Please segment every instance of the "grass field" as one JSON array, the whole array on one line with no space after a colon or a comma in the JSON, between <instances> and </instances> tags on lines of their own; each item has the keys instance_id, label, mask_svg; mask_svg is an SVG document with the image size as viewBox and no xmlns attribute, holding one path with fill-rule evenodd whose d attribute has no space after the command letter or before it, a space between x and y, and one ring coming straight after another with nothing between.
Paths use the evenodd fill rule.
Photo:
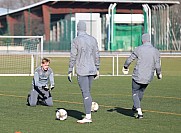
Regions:
<instances>
[{"instance_id":1,"label":"grass field","mask_svg":"<svg viewBox=\"0 0 181 133\"><path fill-rule=\"evenodd\" d=\"M163 80L157 80L156 77L148 87L145 93L142 103L142 107L144 114L144 119L138 120L133 117L133 113L131 110L132 105L131 90L131 77L127 76L109 77L102 77L98 80L94 81L92 89L92 96L94 101L98 102L100 107L98 111L92 114L93 123L89 124L77 124L76 121L84 116L84 112L81 94L75 77L73 77L73 82L71 85L65 76L56 76L55 79L56 86L52 93L54 101L54 107L48 107L39 105L35 107L30 107L26 105L26 99L27 95L30 90L32 77L0 77L1 88L0 89L0 133L13 133L17 132L26 133L79 133L87 132L86 133L92 132L99 133L139 133L181 133L181 127L180 125L181 121L181 58L163 58L162 60ZM63 108L67 110L68 114L68 119L64 121L55 120L55 110L58 108ZM55 65L54 62L51 62L53 69L59 70L59 65ZM60 65L67 68L67 63ZM101 67L106 71L105 66ZM58 58L51 60L55 60L58 62ZM132 71L133 66L131 66L130 71Z\"/></svg>"}]
</instances>

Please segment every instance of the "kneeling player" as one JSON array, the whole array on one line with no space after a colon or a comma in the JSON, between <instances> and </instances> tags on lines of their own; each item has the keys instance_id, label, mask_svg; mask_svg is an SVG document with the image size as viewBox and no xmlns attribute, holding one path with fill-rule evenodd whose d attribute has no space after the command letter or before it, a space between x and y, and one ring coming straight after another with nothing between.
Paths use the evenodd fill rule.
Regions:
<instances>
[{"instance_id":1,"label":"kneeling player","mask_svg":"<svg viewBox=\"0 0 181 133\"><path fill-rule=\"evenodd\" d=\"M43 58L40 66L35 70L34 77L32 83L32 89L29 94L27 99L28 105L32 106L36 106L39 102L43 103L45 105L49 106L53 106L53 102L50 90L54 89L54 77L52 69L49 67L50 61L49 59L45 58ZM48 84L50 84L50 88L49 89Z\"/></svg>"}]
</instances>

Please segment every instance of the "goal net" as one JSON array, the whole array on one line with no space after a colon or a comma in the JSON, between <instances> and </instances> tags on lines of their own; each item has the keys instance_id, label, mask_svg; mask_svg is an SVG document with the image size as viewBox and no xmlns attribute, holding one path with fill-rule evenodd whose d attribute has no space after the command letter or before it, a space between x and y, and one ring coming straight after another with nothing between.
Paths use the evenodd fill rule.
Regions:
<instances>
[{"instance_id":1,"label":"goal net","mask_svg":"<svg viewBox=\"0 0 181 133\"><path fill-rule=\"evenodd\" d=\"M34 73L34 69L39 65L40 65L41 60L43 57L43 36L0 36L0 76L32 76Z\"/></svg>"}]
</instances>

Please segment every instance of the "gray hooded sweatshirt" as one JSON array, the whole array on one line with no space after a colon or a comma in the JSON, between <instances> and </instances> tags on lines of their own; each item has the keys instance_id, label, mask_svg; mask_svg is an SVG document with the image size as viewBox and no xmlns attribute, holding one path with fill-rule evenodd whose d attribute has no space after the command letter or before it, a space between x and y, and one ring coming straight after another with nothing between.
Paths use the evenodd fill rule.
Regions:
<instances>
[{"instance_id":1,"label":"gray hooded sweatshirt","mask_svg":"<svg viewBox=\"0 0 181 133\"><path fill-rule=\"evenodd\" d=\"M70 58L69 65L69 72L72 72L73 68L76 62L76 73L81 76L94 75L96 75L97 71L98 69L99 71L100 58L99 53L97 40L92 36L88 35L86 32L86 26L85 22L81 21L80 20L77 26L78 34L78 36L72 41L71 48Z\"/></svg>"},{"instance_id":2,"label":"gray hooded sweatshirt","mask_svg":"<svg viewBox=\"0 0 181 133\"><path fill-rule=\"evenodd\" d=\"M135 65L132 77L137 83L145 84L149 84L152 80L154 75L155 69L156 71L156 73L159 74L161 73L160 56L160 54L158 50L152 46L152 44L148 41L142 45L136 48L132 54L127 59L125 62L124 67L129 67L129 66L133 60L137 59L136 65ZM144 36L143 36L145 40L145 34ZM147 35L146 36L147 37L148 37ZM146 38L147 39L149 38Z\"/></svg>"}]
</instances>

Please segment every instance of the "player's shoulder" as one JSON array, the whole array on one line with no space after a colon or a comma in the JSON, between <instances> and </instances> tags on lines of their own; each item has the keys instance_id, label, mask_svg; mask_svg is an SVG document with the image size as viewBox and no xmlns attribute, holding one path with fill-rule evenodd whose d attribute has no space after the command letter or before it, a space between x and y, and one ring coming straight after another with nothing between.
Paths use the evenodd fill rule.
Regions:
<instances>
[{"instance_id":1,"label":"player's shoulder","mask_svg":"<svg viewBox=\"0 0 181 133\"><path fill-rule=\"evenodd\" d=\"M138 51L138 53L143 51L147 51L148 49L152 48L152 45L150 44L143 44L141 45L140 45L134 49L134 52L137 53Z\"/></svg>"},{"instance_id":2,"label":"player's shoulder","mask_svg":"<svg viewBox=\"0 0 181 133\"><path fill-rule=\"evenodd\" d=\"M160 55L160 51L156 48L154 46L154 50L156 54L156 55Z\"/></svg>"},{"instance_id":3,"label":"player's shoulder","mask_svg":"<svg viewBox=\"0 0 181 133\"><path fill-rule=\"evenodd\" d=\"M48 71L52 73L53 71L54 70L50 67L49 66Z\"/></svg>"},{"instance_id":4,"label":"player's shoulder","mask_svg":"<svg viewBox=\"0 0 181 133\"><path fill-rule=\"evenodd\" d=\"M143 49L153 49L155 47L149 42L147 42L143 44L138 47L138 48Z\"/></svg>"},{"instance_id":5,"label":"player's shoulder","mask_svg":"<svg viewBox=\"0 0 181 133\"><path fill-rule=\"evenodd\" d=\"M88 34L87 35L94 40L95 40L97 39L93 36Z\"/></svg>"},{"instance_id":6,"label":"player's shoulder","mask_svg":"<svg viewBox=\"0 0 181 133\"><path fill-rule=\"evenodd\" d=\"M139 48L140 50L143 46L144 45L139 45L141 46L135 47L134 51L139 51Z\"/></svg>"},{"instance_id":7,"label":"player's shoulder","mask_svg":"<svg viewBox=\"0 0 181 133\"><path fill-rule=\"evenodd\" d=\"M78 36L73 39L73 43L75 43L75 44L80 42L81 41L86 39L87 41L87 39L91 41L92 42L96 41L95 42L97 41L96 38L91 35L90 35L86 33L84 34L82 34Z\"/></svg>"},{"instance_id":8,"label":"player's shoulder","mask_svg":"<svg viewBox=\"0 0 181 133\"><path fill-rule=\"evenodd\" d=\"M36 68L35 71L36 72L41 70L41 66L40 66Z\"/></svg>"},{"instance_id":9,"label":"player's shoulder","mask_svg":"<svg viewBox=\"0 0 181 133\"><path fill-rule=\"evenodd\" d=\"M154 50L159 52L159 50L155 47L153 45Z\"/></svg>"},{"instance_id":10,"label":"player's shoulder","mask_svg":"<svg viewBox=\"0 0 181 133\"><path fill-rule=\"evenodd\" d=\"M79 41L81 37L80 35L76 37L75 37L72 42L76 44L78 41L79 43Z\"/></svg>"}]
</instances>

